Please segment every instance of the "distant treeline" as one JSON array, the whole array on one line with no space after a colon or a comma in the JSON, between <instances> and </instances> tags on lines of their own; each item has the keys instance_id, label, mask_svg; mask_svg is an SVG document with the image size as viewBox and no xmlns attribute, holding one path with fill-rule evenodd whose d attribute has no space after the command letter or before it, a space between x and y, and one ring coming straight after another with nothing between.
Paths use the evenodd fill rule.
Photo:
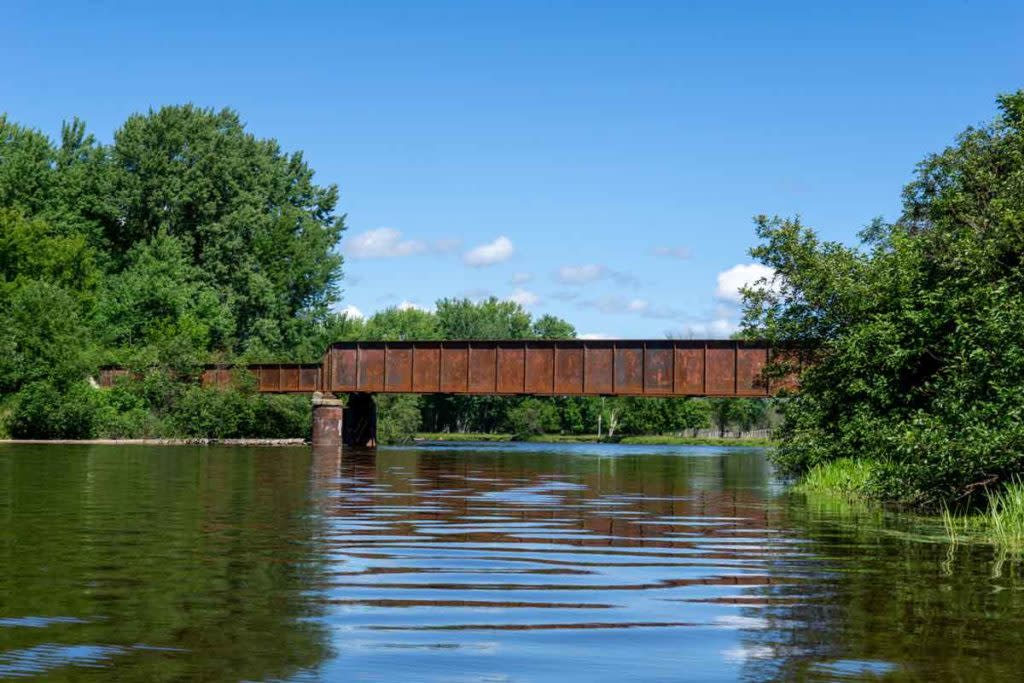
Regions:
<instances>
[{"instance_id":1,"label":"distant treeline","mask_svg":"<svg viewBox=\"0 0 1024 683\"><path fill-rule=\"evenodd\" d=\"M276 142L248 134L236 113L179 105L128 117L108 145L99 143L77 119L63 126L59 141L0 116L0 432L22 437L247 436L297 436L309 430L309 401L303 397L257 395L244 384L227 391L200 388L195 381L203 363L317 360L330 341L355 339L566 338L576 336L571 324L549 315L535 320L516 303L443 299L432 312L388 309L363 322L337 313L343 264L338 248L344 228L336 187L318 185L301 155L285 153ZM384 438L401 439L421 426L434 431L590 432L653 433L708 425L713 414L738 426L763 421L764 405L752 401L725 405L686 400L390 397L380 400ZM130 367L132 376L112 390L99 391L88 381L104 363Z\"/></svg>"}]
</instances>

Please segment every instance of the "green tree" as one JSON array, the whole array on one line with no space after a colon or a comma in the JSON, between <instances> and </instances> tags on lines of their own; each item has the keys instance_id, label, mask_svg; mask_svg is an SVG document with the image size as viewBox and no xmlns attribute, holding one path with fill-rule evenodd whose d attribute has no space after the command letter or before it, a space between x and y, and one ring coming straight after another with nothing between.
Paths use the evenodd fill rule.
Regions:
<instances>
[{"instance_id":1,"label":"green tree","mask_svg":"<svg viewBox=\"0 0 1024 683\"><path fill-rule=\"evenodd\" d=\"M111 151L113 204L116 209L103 226L113 254L128 254L134 245L165 235L178 240L201 276L233 310L235 334L241 349L256 339L268 348L284 348L306 332L308 319L324 315L336 299L342 259L336 250L344 220L335 214L338 192L335 186L322 187L313 182L313 172L298 153L285 155L274 140L259 139L246 131L237 114L229 110L215 111L189 105L163 108L130 117L116 133Z\"/></svg>"},{"instance_id":2,"label":"green tree","mask_svg":"<svg viewBox=\"0 0 1024 683\"><path fill-rule=\"evenodd\" d=\"M559 426L559 419L558 412L555 407L550 401L532 397L527 397L517 402L517 404L508 411L508 424L511 432L518 438L540 435L557 431Z\"/></svg>"},{"instance_id":3,"label":"green tree","mask_svg":"<svg viewBox=\"0 0 1024 683\"><path fill-rule=\"evenodd\" d=\"M532 335L537 338L542 339L556 340L563 339L576 339L576 331L575 327L565 320L549 314L546 314L534 321L532 327Z\"/></svg>"},{"instance_id":4,"label":"green tree","mask_svg":"<svg viewBox=\"0 0 1024 683\"><path fill-rule=\"evenodd\" d=\"M367 320L361 338L366 340L383 341L422 340L432 340L440 338L440 331L437 316L427 311L411 308L402 310L396 307L391 307L376 313Z\"/></svg>"},{"instance_id":5,"label":"green tree","mask_svg":"<svg viewBox=\"0 0 1024 683\"><path fill-rule=\"evenodd\" d=\"M229 306L222 301L213 287L204 282L197 267L192 264L181 243L176 239L161 233L150 240L136 244L130 251L123 271L106 279L97 308L98 327L108 348L130 350L136 347L152 347L160 350L159 361L180 367L187 358L187 364L199 364L207 358L210 351L224 348L233 331L234 320Z\"/></svg>"},{"instance_id":6,"label":"green tree","mask_svg":"<svg viewBox=\"0 0 1024 683\"><path fill-rule=\"evenodd\" d=\"M459 299L444 298L436 303L436 314L442 338L450 340L471 339L499 340L504 339L526 339L532 337L531 316L520 304L509 301L500 301L494 296L476 304L467 298Z\"/></svg>"},{"instance_id":7,"label":"green tree","mask_svg":"<svg viewBox=\"0 0 1024 683\"><path fill-rule=\"evenodd\" d=\"M378 440L382 443L391 444L411 442L422 424L421 397L407 394L382 394L377 397L378 415Z\"/></svg>"},{"instance_id":8,"label":"green tree","mask_svg":"<svg viewBox=\"0 0 1024 683\"><path fill-rule=\"evenodd\" d=\"M4 323L0 328L0 392L15 391L27 383L45 380L59 387L64 387L87 376L94 367L93 345L88 328L82 319L80 303L68 290L41 280L30 280L6 296L0 314Z\"/></svg>"},{"instance_id":9,"label":"green tree","mask_svg":"<svg viewBox=\"0 0 1024 683\"><path fill-rule=\"evenodd\" d=\"M785 470L802 471L815 464L842 457L867 458L879 463L873 487L879 496L932 505L1024 472L1024 199L1024 91L998 98L1001 114L991 125L967 129L952 147L925 159L904 192L903 214L892 225L877 220L864 231L859 249L824 241L797 220L758 218L757 227L762 243L751 253L778 274L774 287L756 287L746 291L745 334L765 337L773 344L814 345L813 363L803 372L800 393L789 403L776 460Z\"/></svg>"},{"instance_id":10,"label":"green tree","mask_svg":"<svg viewBox=\"0 0 1024 683\"><path fill-rule=\"evenodd\" d=\"M56 152L49 139L41 132L23 127L8 120L5 115L0 115L0 207L16 208L32 213L40 211L47 206L56 182L54 167Z\"/></svg>"}]
</instances>

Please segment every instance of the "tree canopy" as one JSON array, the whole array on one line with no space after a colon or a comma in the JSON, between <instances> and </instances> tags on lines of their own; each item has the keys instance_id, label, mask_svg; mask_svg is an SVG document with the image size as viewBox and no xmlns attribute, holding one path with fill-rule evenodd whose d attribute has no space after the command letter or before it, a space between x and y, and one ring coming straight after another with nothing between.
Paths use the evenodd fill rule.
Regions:
<instances>
[{"instance_id":1,"label":"tree canopy","mask_svg":"<svg viewBox=\"0 0 1024 683\"><path fill-rule=\"evenodd\" d=\"M766 338L772 343L815 346L813 363L803 374L800 394L790 401L777 462L790 471L804 471L815 464L845 457L872 459L878 466L872 488L877 495L925 505L952 500L1019 474L1024 468L1024 232L1024 91L998 98L1000 114L991 124L966 129L952 146L923 160L903 193L903 213L891 224L877 219L862 232L858 248L822 240L798 219L757 218L760 243L751 254L777 273L773 286L747 289L744 334Z\"/></svg>"},{"instance_id":2,"label":"tree canopy","mask_svg":"<svg viewBox=\"0 0 1024 683\"><path fill-rule=\"evenodd\" d=\"M107 144L99 142L77 118L63 125L58 141L0 116L0 400L0 430L33 437L146 436L302 436L309 428L309 403L306 397L258 396L244 377L228 391L204 389L195 382L203 364L213 362L316 361L333 340L573 339L577 334L572 324L553 315L534 316L517 303L496 299L442 298L431 310L388 308L362 320L338 312L343 262L338 248L345 228L336 186L318 184L301 154L283 151L276 141L251 134L235 111L173 105L130 116ZM397 439L422 426L435 431L509 431L526 435L540 429L574 434L596 431L598 423L619 425L620 434L677 431L706 424L707 410L687 401L626 399L399 396L381 399L383 438ZM111 391L97 391L88 381L104 363L124 366L129 375Z\"/></svg>"}]
</instances>

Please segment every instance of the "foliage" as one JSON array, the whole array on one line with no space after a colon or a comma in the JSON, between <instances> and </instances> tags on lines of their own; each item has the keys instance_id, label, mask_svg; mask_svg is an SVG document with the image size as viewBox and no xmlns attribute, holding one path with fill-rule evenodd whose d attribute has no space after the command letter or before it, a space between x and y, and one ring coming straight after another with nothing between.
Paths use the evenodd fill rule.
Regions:
<instances>
[{"instance_id":1,"label":"foliage","mask_svg":"<svg viewBox=\"0 0 1024 683\"><path fill-rule=\"evenodd\" d=\"M97 309L98 330L108 348L129 349L136 347L150 347L157 350L161 360L170 364L172 358L182 353L194 355L194 363L204 361L210 351L225 348L234 330L234 320L230 309L212 286L203 282L197 266L193 264L179 241L165 234L159 234L150 240L136 244L128 253L124 270L106 279Z\"/></svg>"},{"instance_id":2,"label":"foliage","mask_svg":"<svg viewBox=\"0 0 1024 683\"><path fill-rule=\"evenodd\" d=\"M708 400L708 408L712 422L718 427L720 436L724 437L730 425L736 426L740 432L752 430L755 426L765 425L771 401L764 399L734 398L716 398Z\"/></svg>"},{"instance_id":3,"label":"foliage","mask_svg":"<svg viewBox=\"0 0 1024 683\"><path fill-rule=\"evenodd\" d=\"M558 413L554 405L547 401L531 397L522 400L508 411L507 419L511 432L516 438L520 438L557 431L559 426Z\"/></svg>"},{"instance_id":4,"label":"foliage","mask_svg":"<svg viewBox=\"0 0 1024 683\"><path fill-rule=\"evenodd\" d=\"M104 222L105 237L113 253L128 254L133 246L166 235L179 241L184 252L189 254L202 283L214 288L223 300L230 303L238 342L243 347L255 339L271 347L292 343L302 331L303 313L324 313L337 298L336 284L342 260L334 249L344 227L334 212L338 196L337 187L318 187L301 154L283 154L275 140L261 140L246 131L237 114L229 110L216 111L184 105L131 116L116 133L110 152L113 196L117 213Z\"/></svg>"},{"instance_id":5,"label":"foliage","mask_svg":"<svg viewBox=\"0 0 1024 683\"><path fill-rule=\"evenodd\" d=\"M71 384L64 393L52 384L44 380L27 385L18 395L9 425L11 435L16 438L38 438L75 439L92 438L95 434L95 426L102 399L98 391L83 382Z\"/></svg>"},{"instance_id":6,"label":"foliage","mask_svg":"<svg viewBox=\"0 0 1024 683\"><path fill-rule=\"evenodd\" d=\"M421 398L415 395L404 395L384 394L377 397L378 417L378 442L386 444L407 443L412 441L420 427L422 417L420 404Z\"/></svg>"},{"instance_id":7,"label":"foliage","mask_svg":"<svg viewBox=\"0 0 1024 683\"><path fill-rule=\"evenodd\" d=\"M1015 479L988 496L986 509L979 513L972 514L968 512L955 513L947 507L943 512L943 521L948 536L953 543L966 542L980 542L993 544L1001 551L1018 555L1024 554L1024 483L1019 479Z\"/></svg>"},{"instance_id":8,"label":"foliage","mask_svg":"<svg viewBox=\"0 0 1024 683\"><path fill-rule=\"evenodd\" d=\"M818 493L856 499L865 495L875 470L875 465L871 461L860 459L844 458L816 465L801 479L795 489L807 493Z\"/></svg>"},{"instance_id":9,"label":"foliage","mask_svg":"<svg viewBox=\"0 0 1024 683\"><path fill-rule=\"evenodd\" d=\"M562 319L549 314L545 314L533 322L531 331L533 336L540 339L556 340L563 339L576 339L576 330L574 326Z\"/></svg>"},{"instance_id":10,"label":"foliage","mask_svg":"<svg viewBox=\"0 0 1024 683\"><path fill-rule=\"evenodd\" d=\"M376 313L367 321L359 335L360 339L376 341L430 340L441 339L440 323L437 316L429 312L414 308L400 309L396 307L390 307Z\"/></svg>"},{"instance_id":11,"label":"foliage","mask_svg":"<svg viewBox=\"0 0 1024 683\"><path fill-rule=\"evenodd\" d=\"M521 305L510 301L501 301L493 296L479 303L475 303L468 299L442 299L437 302L435 314L438 322L441 338L451 340L475 339L498 340L527 339L533 337L530 316Z\"/></svg>"},{"instance_id":12,"label":"foliage","mask_svg":"<svg viewBox=\"0 0 1024 683\"><path fill-rule=\"evenodd\" d=\"M189 386L204 362L279 356L319 357L328 340L344 338L362 327L328 309L338 298L341 259L336 248L345 225L336 212L337 188L318 186L300 154L284 154L275 141L259 139L246 131L237 114L184 105L131 116L115 134L112 145L100 145L77 118L64 125L57 145L41 133L0 118L0 347L0 395L10 395L10 430L19 436L251 435L308 429L308 401L252 396L237 392L214 394ZM140 379L115 392L96 392L82 382L104 362L127 365Z\"/></svg>"},{"instance_id":13,"label":"foliage","mask_svg":"<svg viewBox=\"0 0 1024 683\"><path fill-rule=\"evenodd\" d=\"M59 140L0 118L0 400L10 433L27 437L173 437L300 436L310 431L308 397L258 396L245 381L226 390L198 386L204 363L317 362L330 342L350 340L574 339L577 331L569 322L551 315L533 316L518 303L496 299L445 298L431 310L391 307L362 320L331 310L338 301L342 261L337 248L345 225L337 210L338 188L318 185L301 155L283 152L274 140L254 137L234 111L171 106L128 117L108 145L98 142L76 118L63 125ZM670 433L707 423L707 405L701 401L569 397L427 396L381 397L379 430L382 441L406 441L422 426L438 432L597 434L599 425L619 424L622 434ZM104 363L124 366L130 374L113 389L98 391L86 382Z\"/></svg>"},{"instance_id":14,"label":"foliage","mask_svg":"<svg viewBox=\"0 0 1024 683\"><path fill-rule=\"evenodd\" d=\"M618 400L620 406L618 422L618 433L623 435L662 434L681 431L688 429L704 427L708 421L708 402L674 398L668 399L656 398L626 397Z\"/></svg>"},{"instance_id":15,"label":"foliage","mask_svg":"<svg viewBox=\"0 0 1024 683\"><path fill-rule=\"evenodd\" d=\"M778 274L772 287L754 287L746 291L745 334L767 338L773 344L815 345L813 364L803 373L800 393L786 407L787 420L775 461L787 471L803 472L821 463L844 458L864 458L877 463L871 483L873 495L927 505L950 500L984 485L1007 480L1024 467L1024 207L1024 91L998 98L1001 114L991 125L967 129L949 149L925 159L903 194L903 213L892 225L876 220L863 233L859 249L824 241L797 220L758 218L757 227L762 243L751 253Z\"/></svg>"}]
</instances>

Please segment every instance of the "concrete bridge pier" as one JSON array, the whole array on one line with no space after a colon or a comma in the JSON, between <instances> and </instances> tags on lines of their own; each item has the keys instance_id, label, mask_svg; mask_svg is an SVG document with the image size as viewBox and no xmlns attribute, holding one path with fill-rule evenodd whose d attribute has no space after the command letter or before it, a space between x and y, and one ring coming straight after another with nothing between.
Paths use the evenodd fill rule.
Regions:
<instances>
[{"instance_id":1,"label":"concrete bridge pier","mask_svg":"<svg viewBox=\"0 0 1024 683\"><path fill-rule=\"evenodd\" d=\"M351 393L345 406L340 399L316 391L312 400L312 444L314 449L341 448L342 446L354 448L375 448L377 444L377 409L374 395L366 393Z\"/></svg>"},{"instance_id":2,"label":"concrete bridge pier","mask_svg":"<svg viewBox=\"0 0 1024 683\"><path fill-rule=\"evenodd\" d=\"M330 395L326 396L317 391L313 394L312 405L312 444L314 449L335 448L340 449L343 442L343 404L341 400Z\"/></svg>"},{"instance_id":3,"label":"concrete bridge pier","mask_svg":"<svg viewBox=\"0 0 1024 683\"><path fill-rule=\"evenodd\" d=\"M373 394L367 393L354 393L349 395L348 402L344 410L342 439L345 446L355 448L375 448L377 444L377 406Z\"/></svg>"}]
</instances>

